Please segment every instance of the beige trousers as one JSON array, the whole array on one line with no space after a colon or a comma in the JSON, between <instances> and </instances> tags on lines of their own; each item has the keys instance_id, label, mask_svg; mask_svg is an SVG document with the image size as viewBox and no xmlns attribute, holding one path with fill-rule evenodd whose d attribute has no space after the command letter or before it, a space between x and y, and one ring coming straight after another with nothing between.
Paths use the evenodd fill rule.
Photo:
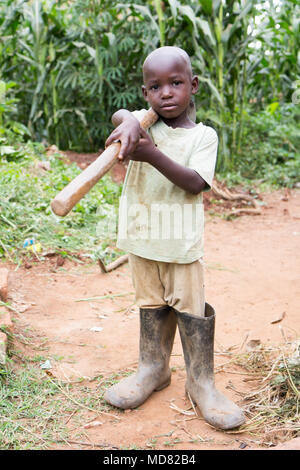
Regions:
<instances>
[{"instance_id":1,"label":"beige trousers","mask_svg":"<svg viewBox=\"0 0 300 470\"><path fill-rule=\"evenodd\" d=\"M167 305L174 308L180 312L184 312L199 316L204 316L204 306L205 302L204 293L204 286L203 263L201 259L189 264L179 264L155 261L146 259L129 253L129 262L131 269L133 285L135 289L136 303L140 308L156 308Z\"/></svg>"}]
</instances>

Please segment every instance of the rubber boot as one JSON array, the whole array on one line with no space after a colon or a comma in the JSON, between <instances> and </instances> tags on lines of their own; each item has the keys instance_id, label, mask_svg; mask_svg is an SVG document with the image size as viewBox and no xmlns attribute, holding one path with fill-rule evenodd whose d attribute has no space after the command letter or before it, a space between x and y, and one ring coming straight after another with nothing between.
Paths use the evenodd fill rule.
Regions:
<instances>
[{"instance_id":1,"label":"rubber boot","mask_svg":"<svg viewBox=\"0 0 300 470\"><path fill-rule=\"evenodd\" d=\"M205 421L216 428L226 430L238 427L246 421L243 413L240 408L227 398L215 388L214 373L214 342L215 314L214 310L210 305L205 303L205 317L198 317L190 314L177 312L177 317L179 330L182 343L187 374L186 393L189 394L192 400L198 407Z\"/></svg>"},{"instance_id":2,"label":"rubber boot","mask_svg":"<svg viewBox=\"0 0 300 470\"><path fill-rule=\"evenodd\" d=\"M171 371L169 367L169 361L173 345L176 328L176 316L172 308L166 306L156 309L140 309L140 332L139 355L139 363L137 372L109 388L104 395L105 400L118 408L127 409L135 408L142 404L153 392L161 390L170 384L171 380Z\"/></svg>"}]
</instances>

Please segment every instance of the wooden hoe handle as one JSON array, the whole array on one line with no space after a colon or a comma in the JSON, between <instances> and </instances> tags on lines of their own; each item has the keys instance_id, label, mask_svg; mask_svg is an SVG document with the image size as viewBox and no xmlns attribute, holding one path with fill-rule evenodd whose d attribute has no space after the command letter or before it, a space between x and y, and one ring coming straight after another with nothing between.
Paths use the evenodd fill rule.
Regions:
<instances>
[{"instance_id":1,"label":"wooden hoe handle","mask_svg":"<svg viewBox=\"0 0 300 470\"><path fill-rule=\"evenodd\" d=\"M51 202L51 208L56 215L63 216L67 215L77 202L85 196L90 189L97 183L102 176L108 172L117 161L117 160L121 145L119 142L109 145L99 157L64 188ZM151 127L157 120L158 116L151 107L140 122L140 126L145 130Z\"/></svg>"}]
</instances>

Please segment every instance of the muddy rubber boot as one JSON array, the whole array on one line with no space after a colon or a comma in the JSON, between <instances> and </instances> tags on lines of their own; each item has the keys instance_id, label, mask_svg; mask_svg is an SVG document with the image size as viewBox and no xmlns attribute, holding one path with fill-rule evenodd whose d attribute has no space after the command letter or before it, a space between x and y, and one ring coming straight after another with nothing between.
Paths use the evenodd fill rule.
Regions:
<instances>
[{"instance_id":1,"label":"muddy rubber boot","mask_svg":"<svg viewBox=\"0 0 300 470\"><path fill-rule=\"evenodd\" d=\"M171 307L166 306L156 309L140 309L140 332L139 355L139 363L137 372L109 388L104 395L105 400L118 408L127 409L135 408L142 404L153 392L161 390L170 384L171 378L171 371L169 367L169 361L173 345L177 322L176 321L176 315Z\"/></svg>"},{"instance_id":2,"label":"muddy rubber boot","mask_svg":"<svg viewBox=\"0 0 300 470\"><path fill-rule=\"evenodd\" d=\"M214 342L215 314L214 310L207 302L205 305L205 317L199 317L185 313L176 312L179 330L182 343L187 375L186 389L194 403L199 407L204 420L216 428L226 430L238 427L245 422L245 417L241 409L221 393L215 388L214 373Z\"/></svg>"}]
</instances>

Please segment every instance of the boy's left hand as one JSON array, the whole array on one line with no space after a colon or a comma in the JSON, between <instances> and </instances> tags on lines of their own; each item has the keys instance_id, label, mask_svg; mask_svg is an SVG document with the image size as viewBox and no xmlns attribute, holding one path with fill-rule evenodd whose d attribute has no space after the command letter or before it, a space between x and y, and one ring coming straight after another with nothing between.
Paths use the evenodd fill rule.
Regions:
<instances>
[{"instance_id":1,"label":"boy's left hand","mask_svg":"<svg viewBox=\"0 0 300 470\"><path fill-rule=\"evenodd\" d=\"M129 158L132 160L136 161L147 162L151 163L151 161L153 154L156 150L156 147L149 135L146 131L141 128L140 137L140 139L134 151L130 154Z\"/></svg>"}]
</instances>

